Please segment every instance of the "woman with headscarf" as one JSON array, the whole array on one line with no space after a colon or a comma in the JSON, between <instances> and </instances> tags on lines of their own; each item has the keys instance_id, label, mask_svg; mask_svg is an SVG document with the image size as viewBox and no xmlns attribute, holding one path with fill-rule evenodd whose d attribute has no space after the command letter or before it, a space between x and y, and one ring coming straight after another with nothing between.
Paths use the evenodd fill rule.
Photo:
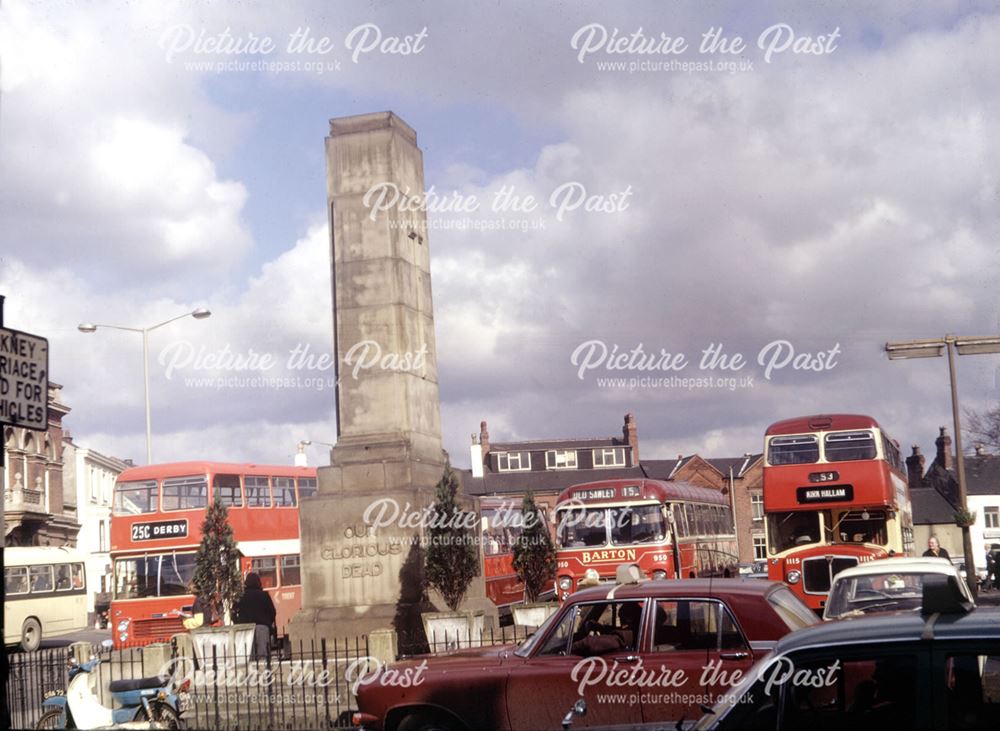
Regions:
<instances>
[{"instance_id":1,"label":"woman with headscarf","mask_svg":"<svg viewBox=\"0 0 1000 731\"><path fill-rule=\"evenodd\" d=\"M276 612L273 602L269 594L263 590L259 574L250 571L245 578L245 590L236 607L236 622L256 624L252 653L252 658L267 658L268 644L271 634L276 634L275 624Z\"/></svg>"}]
</instances>

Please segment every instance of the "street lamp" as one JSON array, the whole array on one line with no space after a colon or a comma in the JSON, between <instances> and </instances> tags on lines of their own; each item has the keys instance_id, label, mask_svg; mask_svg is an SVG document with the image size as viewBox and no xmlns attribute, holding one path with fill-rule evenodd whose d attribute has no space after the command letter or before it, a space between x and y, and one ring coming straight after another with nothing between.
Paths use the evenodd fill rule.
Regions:
<instances>
[{"instance_id":1,"label":"street lamp","mask_svg":"<svg viewBox=\"0 0 1000 731\"><path fill-rule=\"evenodd\" d=\"M307 440L299 440L298 447L299 451L303 451L305 446L314 445L325 446L329 448L329 453L330 465L332 465L334 461L334 451L335 445L330 443L319 441L310 440L306 439Z\"/></svg>"},{"instance_id":2,"label":"street lamp","mask_svg":"<svg viewBox=\"0 0 1000 731\"><path fill-rule=\"evenodd\" d=\"M78 325L78 331L89 334L94 333L99 328L115 329L138 333L142 334L145 409L147 464L152 464L151 431L151 419L149 387L148 346L148 333L174 321L190 316L200 320L210 317L211 313L208 309L200 308L185 313L145 328L138 328L106 324L82 323Z\"/></svg>"},{"instance_id":3,"label":"street lamp","mask_svg":"<svg viewBox=\"0 0 1000 731\"><path fill-rule=\"evenodd\" d=\"M963 513L968 514L967 491L961 433L959 403L957 389L954 354L964 355L1000 353L1000 337L995 336L975 337L958 337L947 335L942 339L918 340L886 343L885 350L890 360L935 357L939 357L947 352L949 369L956 452L956 464L959 493L959 506ZM972 546L970 526L964 524L961 526L963 537L963 548L967 570L966 577L973 597L977 596L974 556Z\"/></svg>"}]
</instances>

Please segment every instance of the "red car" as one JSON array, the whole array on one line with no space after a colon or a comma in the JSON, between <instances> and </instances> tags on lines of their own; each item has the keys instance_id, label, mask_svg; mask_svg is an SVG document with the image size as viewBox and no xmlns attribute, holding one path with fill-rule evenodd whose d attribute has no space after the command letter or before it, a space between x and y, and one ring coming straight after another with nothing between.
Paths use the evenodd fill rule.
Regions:
<instances>
[{"instance_id":1,"label":"red car","mask_svg":"<svg viewBox=\"0 0 1000 731\"><path fill-rule=\"evenodd\" d=\"M702 715L700 705L711 705L786 633L818 622L816 615L783 584L735 579L693 579L598 586L575 593L538 631L519 646L502 646L409 659L365 676L357 689L358 721L372 731L488 730L543 731L558 729L564 716L579 697L586 700L587 714L574 722L573 728L622 725L627 727L681 719L695 720Z\"/></svg>"}]
</instances>

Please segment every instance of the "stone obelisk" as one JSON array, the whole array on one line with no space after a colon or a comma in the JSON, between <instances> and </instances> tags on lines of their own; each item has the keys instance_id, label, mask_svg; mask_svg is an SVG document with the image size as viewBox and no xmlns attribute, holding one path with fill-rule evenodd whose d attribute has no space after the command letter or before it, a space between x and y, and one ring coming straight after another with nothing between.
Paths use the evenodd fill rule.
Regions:
<instances>
[{"instance_id":1,"label":"stone obelisk","mask_svg":"<svg viewBox=\"0 0 1000 731\"><path fill-rule=\"evenodd\" d=\"M292 640L363 635L373 629L392 628L403 634L419 631L422 568L418 540L424 531L407 517L430 506L446 460L442 446L426 213L412 202L424 196L423 161L414 130L392 112L331 119L326 149L334 312L334 341L337 370L336 408L338 436L330 467L319 469L319 494L300 505L302 557L303 608L289 627Z\"/></svg>"}]
</instances>

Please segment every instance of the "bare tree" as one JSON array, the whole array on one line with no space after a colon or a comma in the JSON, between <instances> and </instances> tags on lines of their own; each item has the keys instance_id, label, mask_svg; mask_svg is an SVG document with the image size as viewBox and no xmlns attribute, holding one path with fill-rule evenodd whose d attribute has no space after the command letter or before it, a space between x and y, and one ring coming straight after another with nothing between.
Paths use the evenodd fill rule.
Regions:
<instances>
[{"instance_id":1,"label":"bare tree","mask_svg":"<svg viewBox=\"0 0 1000 731\"><path fill-rule=\"evenodd\" d=\"M1000 453L1000 404L980 411L976 411L970 408L965 409L966 431L975 444L980 444L989 451Z\"/></svg>"}]
</instances>

